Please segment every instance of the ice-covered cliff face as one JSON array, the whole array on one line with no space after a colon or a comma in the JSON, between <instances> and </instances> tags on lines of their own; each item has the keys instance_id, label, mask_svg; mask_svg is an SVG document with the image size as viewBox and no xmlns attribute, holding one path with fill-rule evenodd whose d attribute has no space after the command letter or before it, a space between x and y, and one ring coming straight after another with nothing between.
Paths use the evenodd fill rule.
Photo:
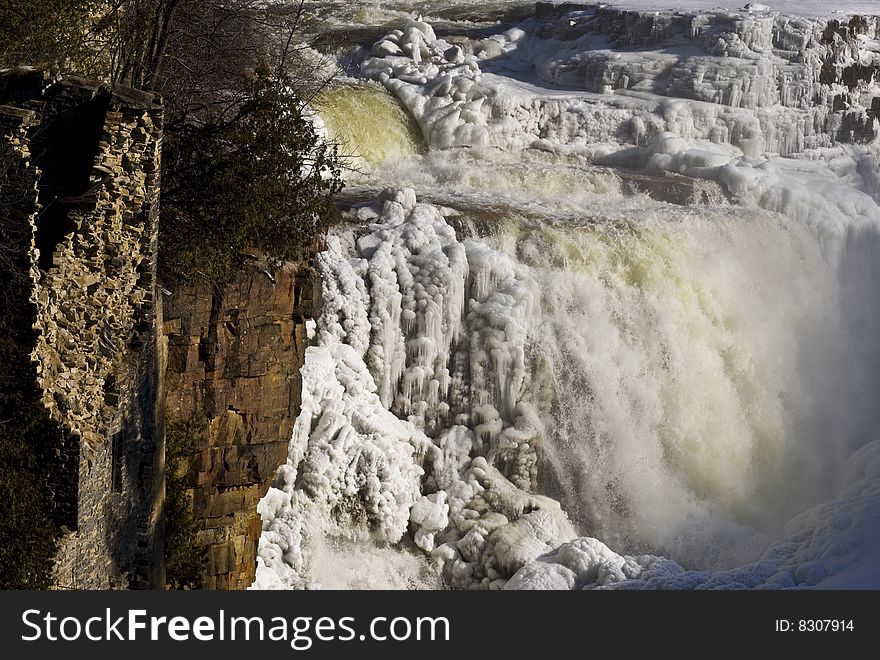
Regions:
<instances>
[{"instance_id":1,"label":"ice-covered cliff face","mask_svg":"<svg viewBox=\"0 0 880 660\"><path fill-rule=\"evenodd\" d=\"M679 171L692 167L712 167L737 155L755 158L765 153L789 156L808 149L874 142L880 110L880 87L876 86L880 64L880 18L856 16L848 20L795 18L764 11L699 13L637 12L583 5L581 9L539 3L536 17L496 35L465 44L437 38L430 24L413 20L376 43L360 70L366 77L382 81L418 121L430 147L470 146L527 147L582 152L613 163ZM708 145L702 157L668 164L653 157L658 142L667 134Z\"/></svg>"},{"instance_id":2,"label":"ice-covered cliff face","mask_svg":"<svg viewBox=\"0 0 880 660\"><path fill-rule=\"evenodd\" d=\"M880 275L880 218L877 156L878 20L787 17L755 5L741 11L672 13L541 5L525 22L488 27L410 16L395 30L360 30L378 41L339 60L372 82L350 80L321 111L328 126L362 157L344 197L353 207L321 257L325 305L304 370L304 402L287 461L261 508L264 523L257 587L362 586L493 588L793 587L879 584L877 462L880 311L874 285ZM427 154L395 107L388 114L390 93L418 124Z\"/></svg>"}]
</instances>

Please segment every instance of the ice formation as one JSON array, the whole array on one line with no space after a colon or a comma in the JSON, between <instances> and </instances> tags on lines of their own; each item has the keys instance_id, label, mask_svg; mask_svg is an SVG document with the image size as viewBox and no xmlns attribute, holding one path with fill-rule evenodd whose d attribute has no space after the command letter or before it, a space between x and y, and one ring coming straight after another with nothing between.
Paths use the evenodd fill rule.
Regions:
<instances>
[{"instance_id":1,"label":"ice formation","mask_svg":"<svg viewBox=\"0 0 880 660\"><path fill-rule=\"evenodd\" d=\"M369 121L350 137L368 169L351 178L353 207L319 259L324 303L304 370L303 411L276 484L259 508L264 522L256 587L379 586L499 589L762 588L879 586L880 500L877 435L880 357L874 346L880 323L873 286L880 276L880 125L880 20L810 18L808 4L777 1L719 11L629 12L609 7L539 7L532 19L466 40L443 23L445 37L415 11L367 49L345 55L363 77L385 86L417 124L429 153L411 147L406 118L392 112L385 132ZM355 560L407 579L348 581L340 573ZM651 198L661 187L686 183L694 193L677 207ZM345 107L375 101L374 86L342 92ZM408 3L392 3L376 11L379 23L413 10Z\"/></svg>"},{"instance_id":2,"label":"ice formation","mask_svg":"<svg viewBox=\"0 0 880 660\"><path fill-rule=\"evenodd\" d=\"M857 446L860 430L878 421L869 413L834 399L834 391L855 383L876 394L864 353L844 351L836 344L845 334L857 349L871 341L852 327L832 250L825 251L813 226L721 209L710 218L657 206L636 225L577 227L520 227L512 245L506 235L491 241L458 238L440 208L418 202L411 190L388 190L379 201L356 209L359 225L339 233L321 257L325 305L304 372L304 408L280 482L264 503L261 573L289 574L287 585L303 582L305 537L351 537L396 544L408 529L415 545L442 565L445 582L457 588L543 587L604 587L628 580L653 587L686 573L677 563L650 556L619 556L595 539L581 539L557 500L536 493L539 461L558 478L550 487L583 527L604 538L666 550L695 562L694 547L730 546L723 563L754 553L786 518L813 503L842 467L848 447ZM812 365L788 338L800 332L811 353ZM798 490L794 475L807 476L808 492ZM753 255L753 241L765 247ZM755 460L766 464L756 475Z\"/></svg>"},{"instance_id":3,"label":"ice formation","mask_svg":"<svg viewBox=\"0 0 880 660\"><path fill-rule=\"evenodd\" d=\"M878 159L877 135L880 104L880 19L871 16L830 24L826 20L788 17L760 10L708 13L631 13L585 5L582 10L545 10L545 15L473 44L473 54L436 36L430 24L414 19L376 43L360 69L365 77L381 81L416 119L430 148L495 146L508 150L529 147L589 156L596 162L717 180L745 202L788 212L793 204L824 214L814 203L828 195L801 195L803 168L827 181L840 160L862 161L856 184L868 197L855 201L857 216L873 213L876 208ZM801 159L792 164L778 157L799 155L809 151L811 164L806 169Z\"/></svg>"},{"instance_id":4,"label":"ice formation","mask_svg":"<svg viewBox=\"0 0 880 660\"><path fill-rule=\"evenodd\" d=\"M296 586L303 584L301 574L307 565L302 549L310 543L322 543L326 535L357 540L366 539L387 544L400 541L407 529L411 507L420 497L419 478L423 471L412 455L426 451L429 440L411 424L398 419L383 407L376 393L376 386L361 357L351 345L338 342L308 348L303 374L303 407L291 442L287 464L280 468L275 485L261 502L260 512L264 522L264 531L260 541L259 581L275 581L267 571L274 571L285 585Z\"/></svg>"},{"instance_id":5,"label":"ice formation","mask_svg":"<svg viewBox=\"0 0 880 660\"><path fill-rule=\"evenodd\" d=\"M593 151L605 143L626 143L638 149L666 130L685 138L735 145L752 158L766 151L784 156L812 148L830 146L843 137L873 137L872 100L880 94L872 75L880 60L877 18L841 29L858 32L856 40L843 40L822 21L780 17L774 14L736 13L639 15L585 6L583 10L554 13L475 43L471 54L437 37L429 24L413 19L375 44L372 57L360 65L364 76L383 82L418 121L430 146L438 148L460 145L579 147Z\"/></svg>"},{"instance_id":6,"label":"ice formation","mask_svg":"<svg viewBox=\"0 0 880 660\"><path fill-rule=\"evenodd\" d=\"M360 536L376 541L398 543L411 522L417 547L433 552L436 534L487 512L502 510L510 517L536 505L513 484L531 488L536 475L539 422L525 399L526 371L524 348L532 296L510 259L477 241L460 241L437 207L418 203L412 190L387 190L377 204L360 207L357 217L373 230L344 236L355 256L347 256L339 237L332 237L320 260L324 282L324 308L316 330L319 345L308 349L303 374L303 409L291 442L288 463L279 470L278 482L261 506L265 530L261 542L260 574L269 569L286 576L288 584L299 585L305 565L301 551L306 536ZM507 471L512 483L487 464L462 476L474 453L484 454ZM566 528L558 504L549 500L543 504L554 512L551 529ZM478 492L495 504L474 510L471 500ZM431 492L419 495L423 465L432 472L424 480ZM479 559L476 550L470 551L471 562ZM425 432L439 437L434 445Z\"/></svg>"}]
</instances>

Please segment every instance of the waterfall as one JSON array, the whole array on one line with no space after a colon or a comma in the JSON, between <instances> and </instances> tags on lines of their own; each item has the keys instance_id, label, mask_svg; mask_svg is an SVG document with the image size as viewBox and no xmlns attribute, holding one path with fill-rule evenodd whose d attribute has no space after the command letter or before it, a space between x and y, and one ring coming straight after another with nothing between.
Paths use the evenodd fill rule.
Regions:
<instances>
[{"instance_id":1,"label":"waterfall","mask_svg":"<svg viewBox=\"0 0 880 660\"><path fill-rule=\"evenodd\" d=\"M409 158L421 150L421 138L413 121L382 87L371 85L340 85L324 92L317 97L315 104L325 125L330 139L338 144L346 165L354 169L373 169L385 162L394 162Z\"/></svg>"},{"instance_id":2,"label":"waterfall","mask_svg":"<svg viewBox=\"0 0 880 660\"><path fill-rule=\"evenodd\" d=\"M383 84L334 87L317 105L330 135L355 154L343 223L333 229L318 263L323 282L323 309L314 326L303 372L303 405L285 464L260 508L263 520L257 587L293 588L308 586L506 588L779 587L859 584L880 539L867 533L880 510L880 347L880 295L880 212L850 151L822 152L803 159L762 158L757 140L748 150L720 140L714 118L726 108L664 101L655 108L627 97L607 104L559 90L545 90L480 69L509 52L556 56L551 48L531 52L526 31L517 27L476 45L489 55L479 61L442 39L423 20L412 18L377 44L361 71ZM874 161L869 147L859 157Z\"/></svg>"},{"instance_id":3,"label":"waterfall","mask_svg":"<svg viewBox=\"0 0 880 660\"><path fill-rule=\"evenodd\" d=\"M868 281L854 282L824 239L840 248L845 236L821 236L812 228L769 214L702 209L688 212L666 210L624 222L578 227L541 226L519 237L513 249L538 283L541 313L530 340L547 382L540 385L547 398L542 413L545 429L546 489L560 498L568 514L581 523L581 531L626 551L661 552L691 566L706 568L755 560L792 516L835 495L845 460L855 448L875 438L880 420L873 403L879 396L875 319L867 326L846 298L877 299ZM842 254L843 262L877 271L876 237L873 250Z\"/></svg>"},{"instance_id":4,"label":"waterfall","mask_svg":"<svg viewBox=\"0 0 880 660\"><path fill-rule=\"evenodd\" d=\"M422 462L453 433L465 434L464 461L482 455L522 492L541 492L557 498L580 535L595 537L626 553L661 553L693 568L725 568L756 559L793 515L835 496L848 455L877 435L880 417L872 403L879 396L877 318L852 302L872 300L880 246L877 238L858 241L774 214L728 207L689 209L649 203L614 220L578 222L501 217L489 236L459 237L439 209L403 190L358 210L359 226L340 228L322 262L325 307L317 328L320 375L304 375L311 393L336 379L347 394L324 395L319 410L303 406L309 420L291 446L308 492L333 504L323 512L347 529L393 529L380 537L396 542L405 530L407 510L421 495L408 461ZM395 501L403 507L386 515L377 503L355 517L340 515L365 497L348 486L326 486L338 459L317 452L326 438L341 438L340 423L360 433L359 445L332 441L335 448L372 446L371 437L398 437L403 444L379 449L378 502ZM422 492L450 489L435 474L422 477ZM350 396L353 402L341 416L331 410Z\"/></svg>"}]
</instances>

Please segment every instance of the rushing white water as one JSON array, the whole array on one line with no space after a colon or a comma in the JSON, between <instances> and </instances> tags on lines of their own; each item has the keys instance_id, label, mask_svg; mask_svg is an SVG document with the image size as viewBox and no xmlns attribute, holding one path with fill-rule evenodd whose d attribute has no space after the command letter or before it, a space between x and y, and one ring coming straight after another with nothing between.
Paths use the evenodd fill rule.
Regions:
<instances>
[{"instance_id":1,"label":"rushing white water","mask_svg":"<svg viewBox=\"0 0 880 660\"><path fill-rule=\"evenodd\" d=\"M878 578L870 560L880 539L858 530L878 516L880 401L880 210L846 164L851 152L821 152L812 160L758 159L728 145L712 145L661 132L645 151L649 173L680 171L696 177L694 197L712 205L671 206L634 191L669 186L672 178L633 181L633 174L594 166L587 152L541 142L542 151L490 148L479 129L460 131L462 112L424 112L420 128L449 130L472 146L420 153L410 120L376 87L343 87L324 99L324 123L360 158L358 171L348 174L349 194L361 199L320 258L325 304L304 368L304 409L276 485L261 505L264 520L258 587L508 588L797 586L875 584ZM444 107L443 86L423 81L426 70L449 65L446 47L424 23L411 21L395 40L409 43L417 65L392 57L410 88L387 74L381 79L411 108ZM509 129L495 107L488 125L475 109L465 125ZM367 61L364 69L380 71L384 61Z\"/></svg>"},{"instance_id":2,"label":"rushing white water","mask_svg":"<svg viewBox=\"0 0 880 660\"><path fill-rule=\"evenodd\" d=\"M694 566L730 565L755 558L791 516L834 495L844 461L855 448L874 438L880 419L872 402L878 399L876 324L870 331L847 301L849 295L866 302L874 298L872 285L858 292L834 260L839 253L822 247L814 229L775 216L701 212L646 214L635 222L566 229L540 227L500 241L525 264L539 284L542 314L532 340L549 384L542 384L553 398L543 416L547 432L544 450L556 476L551 492L559 494L569 515L582 523L582 531L622 549L659 551ZM873 271L880 253L844 255ZM839 247L844 237L827 238Z\"/></svg>"},{"instance_id":3,"label":"rushing white water","mask_svg":"<svg viewBox=\"0 0 880 660\"><path fill-rule=\"evenodd\" d=\"M410 158L420 150L421 137L413 123L396 102L383 88L371 85L335 87L319 95L315 102L330 139L340 146L344 163L352 170L371 170L386 162L394 162Z\"/></svg>"}]
</instances>

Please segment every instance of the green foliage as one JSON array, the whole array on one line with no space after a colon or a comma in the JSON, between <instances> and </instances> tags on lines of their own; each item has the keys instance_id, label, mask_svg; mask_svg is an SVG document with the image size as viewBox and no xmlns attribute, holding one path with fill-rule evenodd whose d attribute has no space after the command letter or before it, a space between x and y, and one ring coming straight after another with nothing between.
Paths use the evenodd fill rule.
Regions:
<instances>
[{"instance_id":1,"label":"green foliage","mask_svg":"<svg viewBox=\"0 0 880 660\"><path fill-rule=\"evenodd\" d=\"M335 148L317 140L311 123L302 114L303 105L284 76L272 76L263 68L252 80L244 100L237 104L228 117L199 124L189 124L167 134L163 158L163 213L160 228L160 262L163 278L178 278L199 274L218 284L228 280L241 265L243 254L256 249L280 259L297 258L297 251L310 243L334 218L333 196L341 187Z\"/></svg>"},{"instance_id":2,"label":"green foliage","mask_svg":"<svg viewBox=\"0 0 880 660\"><path fill-rule=\"evenodd\" d=\"M103 48L106 42L101 35L101 24L97 18L109 3L105 0L0 0L0 66L11 66L23 64L34 65L47 65L73 72L99 76L110 62Z\"/></svg>"},{"instance_id":3,"label":"green foliage","mask_svg":"<svg viewBox=\"0 0 880 660\"><path fill-rule=\"evenodd\" d=\"M187 491L187 476L189 459L197 453L201 445L200 440L206 426L206 421L200 417L184 421L168 421L166 425L166 492L165 499L166 533L165 544L166 584L173 589L198 588L205 557L205 548L198 543L197 534L200 528L192 512L192 507Z\"/></svg>"}]
</instances>

